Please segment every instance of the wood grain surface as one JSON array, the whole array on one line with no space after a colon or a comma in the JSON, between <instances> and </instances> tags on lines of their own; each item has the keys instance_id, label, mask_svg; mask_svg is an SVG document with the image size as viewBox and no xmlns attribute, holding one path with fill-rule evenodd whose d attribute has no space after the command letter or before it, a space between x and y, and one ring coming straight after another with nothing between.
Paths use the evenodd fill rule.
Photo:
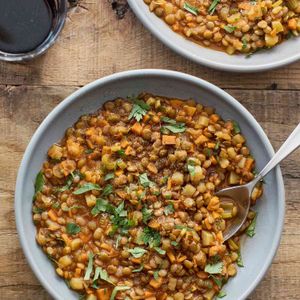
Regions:
<instances>
[{"instance_id":1,"label":"wood grain surface","mask_svg":"<svg viewBox=\"0 0 300 300\"><path fill-rule=\"evenodd\" d=\"M14 208L14 195L16 175L24 150L36 128L52 109L69 94L84 84L108 74L129 69L148 68L161 68L177 70L195 75L218 85L226 90L250 110L267 133L276 150L291 131L298 123L300 119L300 62L287 67L265 73L239 75L220 72L199 66L173 53L148 33L129 10L123 19L118 20L108 0L82 0L78 5L70 9L65 27L57 42L44 56L25 64L0 63L0 211L0 300L36 300L51 299L34 276L25 259L19 243L15 225ZM286 192L286 219L280 247L272 265L264 279L249 299L254 300L277 300L282 299L295 300L300 298L300 158L299 150L282 163Z\"/></svg>"}]
</instances>

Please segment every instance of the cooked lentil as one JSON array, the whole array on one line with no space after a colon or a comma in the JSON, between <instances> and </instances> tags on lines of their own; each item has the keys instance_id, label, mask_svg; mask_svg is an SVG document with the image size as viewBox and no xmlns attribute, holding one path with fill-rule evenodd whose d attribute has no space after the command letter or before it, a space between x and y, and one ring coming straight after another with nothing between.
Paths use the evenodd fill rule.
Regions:
<instances>
[{"instance_id":1,"label":"cooked lentil","mask_svg":"<svg viewBox=\"0 0 300 300\"><path fill-rule=\"evenodd\" d=\"M143 0L149 7L150 11L153 12L170 26L172 30L197 43L220 50L226 51L228 54L241 53L251 53L264 48L270 48L293 36L298 36L300 31L300 2L297 0L279 0L251 1L207 0L203 1L197 0Z\"/></svg>"},{"instance_id":2,"label":"cooked lentil","mask_svg":"<svg viewBox=\"0 0 300 300\"><path fill-rule=\"evenodd\" d=\"M249 236L253 235L256 215L251 211L241 231L225 243L222 234L228 221L237 211L232 204L220 204L219 198L214 195L216 191L227 186L245 183L253 179L254 162L236 121L223 121L213 108L203 106L193 100L170 99L143 93L134 101L119 99L107 102L97 113L83 116L72 127L67 130L63 139L49 148L48 157L37 177L33 207L33 219L37 228L36 240L55 265L57 274L66 280L72 289L84 295L87 300L138 299L158 300L193 299L197 300L212 299L217 295L226 281L237 273L236 263L241 265L239 236L251 225ZM257 186L252 196L252 205L261 196L262 188Z\"/></svg>"}]
</instances>

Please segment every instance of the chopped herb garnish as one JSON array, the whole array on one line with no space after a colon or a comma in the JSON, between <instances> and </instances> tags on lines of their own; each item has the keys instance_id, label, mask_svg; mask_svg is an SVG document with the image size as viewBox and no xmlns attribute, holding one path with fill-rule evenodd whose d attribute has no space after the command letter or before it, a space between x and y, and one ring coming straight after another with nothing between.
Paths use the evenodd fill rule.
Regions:
<instances>
[{"instance_id":1,"label":"chopped herb garnish","mask_svg":"<svg viewBox=\"0 0 300 300\"><path fill-rule=\"evenodd\" d=\"M167 252L159 247L154 247L154 248L159 254L163 255L167 254L165 253Z\"/></svg>"},{"instance_id":2,"label":"chopped herb garnish","mask_svg":"<svg viewBox=\"0 0 300 300\"><path fill-rule=\"evenodd\" d=\"M184 4L183 8L187 11L197 16L199 12L198 8L193 6L186 2L184 2Z\"/></svg>"},{"instance_id":3,"label":"chopped herb garnish","mask_svg":"<svg viewBox=\"0 0 300 300\"><path fill-rule=\"evenodd\" d=\"M209 277L212 278L216 285L220 288L222 287L223 283L223 278L220 279L215 276L210 274Z\"/></svg>"},{"instance_id":4,"label":"chopped herb garnish","mask_svg":"<svg viewBox=\"0 0 300 300\"><path fill-rule=\"evenodd\" d=\"M60 207L60 203L58 201L52 204L52 208L57 209Z\"/></svg>"},{"instance_id":5,"label":"chopped herb garnish","mask_svg":"<svg viewBox=\"0 0 300 300\"><path fill-rule=\"evenodd\" d=\"M86 154L90 154L94 152L94 149L86 149L85 152Z\"/></svg>"},{"instance_id":6,"label":"chopped herb garnish","mask_svg":"<svg viewBox=\"0 0 300 300\"><path fill-rule=\"evenodd\" d=\"M246 37L244 35L241 40L242 42L242 49L246 49L248 44L247 41Z\"/></svg>"},{"instance_id":7,"label":"chopped herb garnish","mask_svg":"<svg viewBox=\"0 0 300 300\"><path fill-rule=\"evenodd\" d=\"M187 226L181 225L175 225L176 230L177 229L189 231L192 231L195 230Z\"/></svg>"},{"instance_id":8,"label":"chopped herb garnish","mask_svg":"<svg viewBox=\"0 0 300 300\"><path fill-rule=\"evenodd\" d=\"M43 187L45 183L44 177L42 172L41 171L37 174L34 186L35 190L34 198L35 198L37 193L42 191Z\"/></svg>"},{"instance_id":9,"label":"chopped herb garnish","mask_svg":"<svg viewBox=\"0 0 300 300\"><path fill-rule=\"evenodd\" d=\"M155 272L154 270L153 276L155 280L158 280L159 276L158 272L159 274L159 272L157 269Z\"/></svg>"},{"instance_id":10,"label":"chopped herb garnish","mask_svg":"<svg viewBox=\"0 0 300 300\"><path fill-rule=\"evenodd\" d=\"M107 271L103 269L100 267L96 267L95 272L93 279L93 286L94 288L98 288L97 284L96 283L97 280L100 279L107 282L112 284L112 282L108 275Z\"/></svg>"},{"instance_id":11,"label":"chopped herb garnish","mask_svg":"<svg viewBox=\"0 0 300 300\"><path fill-rule=\"evenodd\" d=\"M205 266L205 270L204 271L210 274L221 274L221 273L223 269L223 262L218 262L214 264L208 264Z\"/></svg>"},{"instance_id":12,"label":"chopped herb garnish","mask_svg":"<svg viewBox=\"0 0 300 300\"><path fill-rule=\"evenodd\" d=\"M133 103L134 102L132 110L128 118L130 120L133 118L135 118L139 123L143 117L144 116L148 113L147 112L150 108L150 106L143 101L138 99L132 99Z\"/></svg>"},{"instance_id":13,"label":"chopped herb garnish","mask_svg":"<svg viewBox=\"0 0 300 300\"><path fill-rule=\"evenodd\" d=\"M84 280L89 280L92 272L93 270L93 261L94 255L90 252L88 255L88 265L85 273Z\"/></svg>"},{"instance_id":14,"label":"chopped herb garnish","mask_svg":"<svg viewBox=\"0 0 300 300\"><path fill-rule=\"evenodd\" d=\"M143 270L144 266L142 265L138 268L131 271L134 273L141 272Z\"/></svg>"},{"instance_id":15,"label":"chopped herb garnish","mask_svg":"<svg viewBox=\"0 0 300 300\"><path fill-rule=\"evenodd\" d=\"M208 157L211 157L212 155L212 150L208 148L204 148L203 151L204 155Z\"/></svg>"},{"instance_id":16,"label":"chopped herb garnish","mask_svg":"<svg viewBox=\"0 0 300 300\"><path fill-rule=\"evenodd\" d=\"M114 173L107 173L104 178L105 182L106 181L113 179L115 177Z\"/></svg>"},{"instance_id":17,"label":"chopped herb garnish","mask_svg":"<svg viewBox=\"0 0 300 300\"><path fill-rule=\"evenodd\" d=\"M165 131L164 130L166 129L174 133L180 133L185 131L186 130L185 123L177 123L176 120L171 119L166 117L163 117L161 120L165 123L169 124L161 127L161 130Z\"/></svg>"},{"instance_id":18,"label":"chopped herb garnish","mask_svg":"<svg viewBox=\"0 0 300 300\"><path fill-rule=\"evenodd\" d=\"M217 294L217 298L222 298L226 296L227 295L225 291L220 291L218 295Z\"/></svg>"},{"instance_id":19,"label":"chopped herb garnish","mask_svg":"<svg viewBox=\"0 0 300 300\"><path fill-rule=\"evenodd\" d=\"M174 241L171 241L171 245L175 247L179 246L178 245L178 242Z\"/></svg>"},{"instance_id":20,"label":"chopped herb garnish","mask_svg":"<svg viewBox=\"0 0 300 300\"><path fill-rule=\"evenodd\" d=\"M248 227L246 231L246 233L249 237L253 237L255 234L255 230L257 217L257 213Z\"/></svg>"},{"instance_id":21,"label":"chopped herb garnish","mask_svg":"<svg viewBox=\"0 0 300 300\"><path fill-rule=\"evenodd\" d=\"M239 249L238 254L237 265L240 267L244 267L244 266L241 254L240 250Z\"/></svg>"},{"instance_id":22,"label":"chopped herb garnish","mask_svg":"<svg viewBox=\"0 0 300 300\"><path fill-rule=\"evenodd\" d=\"M213 0L208 10L209 14L212 15L215 11L217 5L219 4L220 0Z\"/></svg>"},{"instance_id":23,"label":"chopped herb garnish","mask_svg":"<svg viewBox=\"0 0 300 300\"><path fill-rule=\"evenodd\" d=\"M147 246L148 244L150 248L157 247L160 245L161 241L161 237L159 233L153 229L149 227L145 227L147 228L144 228L142 236L142 240Z\"/></svg>"},{"instance_id":24,"label":"chopped herb garnish","mask_svg":"<svg viewBox=\"0 0 300 300\"><path fill-rule=\"evenodd\" d=\"M188 159L187 164L187 168L191 176L194 176L195 174L195 161L190 159Z\"/></svg>"},{"instance_id":25,"label":"chopped herb garnish","mask_svg":"<svg viewBox=\"0 0 300 300\"><path fill-rule=\"evenodd\" d=\"M235 135L236 134L240 133L241 131L239 124L235 121L233 120L232 122Z\"/></svg>"},{"instance_id":26,"label":"chopped herb garnish","mask_svg":"<svg viewBox=\"0 0 300 300\"><path fill-rule=\"evenodd\" d=\"M33 213L36 214L40 214L45 211L44 210L44 209L37 207L33 207L32 210Z\"/></svg>"},{"instance_id":27,"label":"chopped herb garnish","mask_svg":"<svg viewBox=\"0 0 300 300\"><path fill-rule=\"evenodd\" d=\"M143 193L138 194L138 196L137 196L139 201L143 200L144 199L146 195L146 191L141 192Z\"/></svg>"},{"instance_id":28,"label":"chopped herb garnish","mask_svg":"<svg viewBox=\"0 0 300 300\"><path fill-rule=\"evenodd\" d=\"M172 203L169 203L164 209L164 213L166 216L170 214L173 214L175 210L174 211L174 207Z\"/></svg>"},{"instance_id":29,"label":"chopped herb garnish","mask_svg":"<svg viewBox=\"0 0 300 300\"><path fill-rule=\"evenodd\" d=\"M95 216L102 212L113 214L114 212L115 207L108 202L107 200L100 198L96 200L96 204L95 205L91 211L92 215Z\"/></svg>"},{"instance_id":30,"label":"chopped herb garnish","mask_svg":"<svg viewBox=\"0 0 300 300\"><path fill-rule=\"evenodd\" d=\"M110 195L113 191L113 186L110 184L108 184L108 186L107 184L103 190L101 195L104 197Z\"/></svg>"},{"instance_id":31,"label":"chopped herb garnish","mask_svg":"<svg viewBox=\"0 0 300 300\"><path fill-rule=\"evenodd\" d=\"M123 149L119 149L121 150L117 150L117 154L121 157L125 157L126 155L125 154L125 150Z\"/></svg>"},{"instance_id":32,"label":"chopped herb garnish","mask_svg":"<svg viewBox=\"0 0 300 300\"><path fill-rule=\"evenodd\" d=\"M134 247L136 248L126 250L135 258L139 258L143 256L143 255L148 251L144 249L139 247Z\"/></svg>"},{"instance_id":33,"label":"chopped herb garnish","mask_svg":"<svg viewBox=\"0 0 300 300\"><path fill-rule=\"evenodd\" d=\"M155 183L150 180L149 179L147 175L147 173L144 173L140 175L139 178L139 182L142 186L146 188L146 187L150 187L154 185L154 184Z\"/></svg>"},{"instance_id":34,"label":"chopped herb garnish","mask_svg":"<svg viewBox=\"0 0 300 300\"><path fill-rule=\"evenodd\" d=\"M116 241L115 248L118 249L119 245L120 240L121 242L122 236L120 235L118 235L116 239Z\"/></svg>"},{"instance_id":35,"label":"chopped herb garnish","mask_svg":"<svg viewBox=\"0 0 300 300\"><path fill-rule=\"evenodd\" d=\"M73 192L73 194L78 195L85 193L89 191L95 190L99 190L101 189L99 185L98 184L90 183L87 183L83 184L80 188Z\"/></svg>"},{"instance_id":36,"label":"chopped herb garnish","mask_svg":"<svg viewBox=\"0 0 300 300\"><path fill-rule=\"evenodd\" d=\"M74 235L80 232L81 230L80 226L76 225L78 224L72 223L67 223L66 226L66 230L68 234Z\"/></svg>"},{"instance_id":37,"label":"chopped herb garnish","mask_svg":"<svg viewBox=\"0 0 300 300\"><path fill-rule=\"evenodd\" d=\"M229 24L230 25L225 25L224 28L224 30L228 32L229 33L231 33L235 31L237 27Z\"/></svg>"},{"instance_id":38,"label":"chopped herb garnish","mask_svg":"<svg viewBox=\"0 0 300 300\"><path fill-rule=\"evenodd\" d=\"M110 300L114 300L118 292L121 291L129 290L131 287L127 286L116 286L113 290L110 297Z\"/></svg>"},{"instance_id":39,"label":"chopped herb garnish","mask_svg":"<svg viewBox=\"0 0 300 300\"><path fill-rule=\"evenodd\" d=\"M142 219L144 224L147 224L149 220L150 220L152 215L152 211L151 209L147 209L147 208L145 205L142 209Z\"/></svg>"}]
</instances>

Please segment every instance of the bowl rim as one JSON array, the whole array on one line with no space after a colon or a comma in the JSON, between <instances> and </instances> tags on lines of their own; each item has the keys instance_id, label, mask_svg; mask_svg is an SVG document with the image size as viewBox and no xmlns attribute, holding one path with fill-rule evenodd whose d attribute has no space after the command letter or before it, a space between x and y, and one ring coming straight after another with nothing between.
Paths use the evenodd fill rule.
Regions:
<instances>
[{"instance_id":1,"label":"bowl rim","mask_svg":"<svg viewBox=\"0 0 300 300\"><path fill-rule=\"evenodd\" d=\"M52 297L59 299L57 292L48 282L45 278L42 272L30 251L25 231L22 225L24 223L23 216L23 212L21 208L22 198L22 190L17 187L22 187L26 178L26 172L31 154L38 142L44 131L53 121L59 113L70 105L87 92L100 85L104 85L113 82L124 79L133 79L137 77L142 77L155 76L176 79L192 83L210 91L231 105L249 121L264 142L266 152L271 156L275 153L270 142L262 128L252 115L246 108L230 95L220 88L204 80L188 74L175 71L159 69L138 69L112 74L96 80L75 91L56 106L41 123L33 135L25 151L18 171L15 189L15 200L14 204L16 224L20 242L27 261L35 275L43 286ZM279 202L278 213L278 221L272 245L261 269L256 278L241 296L240 300L244 299L251 294L264 276L272 262L280 243L281 234L283 229L285 209L285 196L283 178L279 165L275 169L277 181Z\"/></svg>"},{"instance_id":2,"label":"bowl rim","mask_svg":"<svg viewBox=\"0 0 300 300\"><path fill-rule=\"evenodd\" d=\"M172 41L164 36L161 32L158 27L153 26L149 18L139 9L138 5L137 0L127 0L131 8L134 13L145 27L158 39L164 44L178 54L198 64L211 68L218 70L232 72L246 73L261 72L276 69L283 66L293 63L300 59L300 52L296 53L292 56L287 57L278 61L274 61L270 63L255 65L248 65L236 64L222 63L213 61L194 54L176 43L172 43ZM184 39L184 42L191 42L190 40ZM178 34L174 32L169 28L172 33ZM199 45L200 48L204 46ZM168 27L165 23L164 25Z\"/></svg>"}]
</instances>

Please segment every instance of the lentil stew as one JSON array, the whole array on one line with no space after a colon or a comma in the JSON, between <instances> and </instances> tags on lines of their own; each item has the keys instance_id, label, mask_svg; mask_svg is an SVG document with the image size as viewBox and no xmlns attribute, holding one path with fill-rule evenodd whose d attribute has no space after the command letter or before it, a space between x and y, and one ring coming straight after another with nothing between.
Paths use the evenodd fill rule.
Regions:
<instances>
[{"instance_id":1,"label":"lentil stew","mask_svg":"<svg viewBox=\"0 0 300 300\"><path fill-rule=\"evenodd\" d=\"M62 277L72 289L80 293L86 300L141 299L156 300L212 299L216 296L223 297L225 293L222 288L229 278L237 274L237 266L243 266L240 250L240 237L245 231L250 237L255 234L256 212L250 211L246 221L237 235L225 242L222 235L227 223L238 212L234 205L221 203L215 192L227 186L243 184L253 179L255 164L237 122L232 120L224 121L211 107L205 107L193 100L174 99L142 93L137 98L108 101L94 114L82 116L65 134L62 140L49 148L48 156L36 178L33 208L33 220L37 227L36 240L54 264L58 275ZM252 193L252 205L262 195L262 186L257 186Z\"/></svg>"},{"instance_id":2,"label":"lentil stew","mask_svg":"<svg viewBox=\"0 0 300 300\"><path fill-rule=\"evenodd\" d=\"M154 13L168 24L172 30L195 42L205 46L224 51L229 54L240 53L249 54L265 48L270 48L291 37L299 35L300 29L300 2L297 0L261 0L255 1L205 0L143 0L149 7L150 11Z\"/></svg>"}]
</instances>

